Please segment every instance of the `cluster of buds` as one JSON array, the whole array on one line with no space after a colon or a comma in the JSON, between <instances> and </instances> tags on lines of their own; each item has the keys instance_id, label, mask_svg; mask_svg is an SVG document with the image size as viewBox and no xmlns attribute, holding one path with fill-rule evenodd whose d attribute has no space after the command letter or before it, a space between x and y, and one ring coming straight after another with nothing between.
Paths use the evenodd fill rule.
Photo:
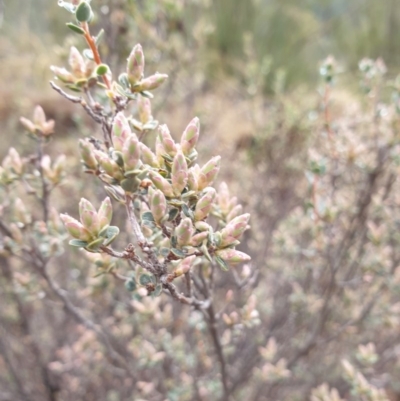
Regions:
<instances>
[{"instance_id":1,"label":"cluster of buds","mask_svg":"<svg viewBox=\"0 0 400 401\"><path fill-rule=\"evenodd\" d=\"M338 390L334 388L330 389L327 383L323 383L323 384L316 388L312 390L311 396L310 399L312 401L344 401L340 396Z\"/></svg>"},{"instance_id":2,"label":"cluster of buds","mask_svg":"<svg viewBox=\"0 0 400 401\"><path fill-rule=\"evenodd\" d=\"M10 148L0 167L0 184L4 185L8 185L17 180L23 175L24 171L24 162L18 153L14 148Z\"/></svg>"},{"instance_id":3,"label":"cluster of buds","mask_svg":"<svg viewBox=\"0 0 400 401\"><path fill-rule=\"evenodd\" d=\"M367 58L363 58L359 63L359 69L362 75L361 86L366 93L370 93L376 86L387 72L387 68L384 62L381 58L374 60Z\"/></svg>"},{"instance_id":4,"label":"cluster of buds","mask_svg":"<svg viewBox=\"0 0 400 401\"><path fill-rule=\"evenodd\" d=\"M158 125L158 121L154 119L152 115L151 102L149 98L139 94L137 97L137 105L139 120L132 118L130 120L133 128L141 133L144 133L149 130L154 130Z\"/></svg>"},{"instance_id":5,"label":"cluster of buds","mask_svg":"<svg viewBox=\"0 0 400 401\"><path fill-rule=\"evenodd\" d=\"M46 138L50 136L54 133L54 124L55 126L54 120L46 120L46 116L41 106L36 106L34 110L33 121L30 120L24 117L21 117L20 120L21 123L29 133L37 137L42 137Z\"/></svg>"},{"instance_id":6,"label":"cluster of buds","mask_svg":"<svg viewBox=\"0 0 400 401\"><path fill-rule=\"evenodd\" d=\"M114 83L113 90L123 95L128 95L139 93L147 97L151 96L148 91L154 90L164 83L169 76L166 74L156 73L147 77L144 77L145 58L141 45L137 44L133 48L127 60L127 65L126 72L120 75L118 79L119 83Z\"/></svg>"},{"instance_id":7,"label":"cluster of buds","mask_svg":"<svg viewBox=\"0 0 400 401\"><path fill-rule=\"evenodd\" d=\"M58 185L65 175L65 169L66 159L65 155L59 155L52 165L51 162L50 156L46 155L42 157L41 163L41 167L43 172L44 177L53 185Z\"/></svg>"},{"instance_id":8,"label":"cluster of buds","mask_svg":"<svg viewBox=\"0 0 400 401\"><path fill-rule=\"evenodd\" d=\"M320 75L324 80L327 84L332 84L336 75L339 73L337 63L334 57L332 56L328 56L321 64L319 71Z\"/></svg>"},{"instance_id":9,"label":"cluster of buds","mask_svg":"<svg viewBox=\"0 0 400 401\"><path fill-rule=\"evenodd\" d=\"M110 198L107 197L102 203L98 211L96 211L94 207L90 202L83 198L81 200L79 206L80 222L66 214L61 214L60 216L68 232L74 239L70 241L70 245L84 248L89 251L94 252L98 251L102 245L107 246L115 239L119 232L118 226L110 226L112 215L112 206Z\"/></svg>"},{"instance_id":10,"label":"cluster of buds","mask_svg":"<svg viewBox=\"0 0 400 401\"><path fill-rule=\"evenodd\" d=\"M55 77L65 84L70 89L78 92L88 87L92 86L97 82L96 65L92 60L85 57L74 47L71 47L68 62L70 70L52 65L50 68L55 75Z\"/></svg>"}]
</instances>

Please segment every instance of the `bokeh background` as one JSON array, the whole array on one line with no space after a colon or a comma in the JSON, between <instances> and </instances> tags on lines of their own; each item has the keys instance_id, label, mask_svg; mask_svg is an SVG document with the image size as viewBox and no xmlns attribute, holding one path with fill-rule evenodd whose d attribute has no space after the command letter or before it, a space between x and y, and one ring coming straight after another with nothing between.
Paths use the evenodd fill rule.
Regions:
<instances>
[{"instance_id":1,"label":"bokeh background","mask_svg":"<svg viewBox=\"0 0 400 401\"><path fill-rule=\"evenodd\" d=\"M123 72L126 59L134 44L141 43L146 56L146 71L168 73L169 81L154 94L153 113L178 138L194 115L200 116L202 131L198 149L201 163L219 153L223 158L219 181L225 180L253 218L241 248L252 256L257 274L218 326L228 360L232 400L398 400L400 392L400 306L399 248L398 149L398 83L394 82L400 70L400 2L394 0L92 0L96 13L93 31L104 28L106 35L100 48L104 61L117 73ZM118 400L153 401L218 400L222 395L215 355L199 316L165 300L132 300L127 292L107 277L93 278L97 270L90 261L69 250L49 266L52 274L79 308L112 335L118 348L138 369L137 381L125 376L111 364L93 332L74 322L53 298L45 283L19 261L2 266L1 294L0 339L0 400ZM56 121L56 135L46 149L51 156L67 154L68 178L53 198L57 209L75 215L81 195L97 203L104 198L103 188L83 175L77 156L77 140L83 136L99 135L99 128L78 108L52 91L50 65L67 66L70 45L83 50L81 39L65 28L71 16L57 6L57 0L4 0L0 2L0 161L11 146L28 155L33 145L18 121L20 116L30 117L35 104L40 104L48 117ZM320 74L322 62L330 55L334 56L335 79L327 83ZM360 75L359 62L362 58L383 59L386 67L372 62L371 75ZM220 302L237 278L228 274L219 278L220 294L216 297ZM243 320L236 325L231 314L237 310ZM343 358L353 363L354 371L342 363ZM244 280L248 271L236 272Z\"/></svg>"}]
</instances>

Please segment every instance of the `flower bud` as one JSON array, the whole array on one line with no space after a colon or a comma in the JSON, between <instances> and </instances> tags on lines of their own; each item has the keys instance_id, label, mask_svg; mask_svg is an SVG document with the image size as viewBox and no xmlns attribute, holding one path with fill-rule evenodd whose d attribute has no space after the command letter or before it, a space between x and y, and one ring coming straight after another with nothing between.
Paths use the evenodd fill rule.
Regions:
<instances>
[{"instance_id":1,"label":"flower bud","mask_svg":"<svg viewBox=\"0 0 400 401\"><path fill-rule=\"evenodd\" d=\"M110 225L112 218L113 210L111 201L109 197L106 197L101 204L101 205L98 211L98 215L99 229L101 230L105 227Z\"/></svg>"},{"instance_id":2,"label":"flower bud","mask_svg":"<svg viewBox=\"0 0 400 401\"><path fill-rule=\"evenodd\" d=\"M144 79L139 82L137 88L134 89L137 91L141 91L152 90L157 88L163 83L164 83L168 76L167 74L163 74L157 73L155 74L150 76Z\"/></svg>"},{"instance_id":3,"label":"flower bud","mask_svg":"<svg viewBox=\"0 0 400 401\"><path fill-rule=\"evenodd\" d=\"M32 218L25 205L21 199L17 198L14 203L14 211L16 220L20 222L25 225L29 224L32 222Z\"/></svg>"},{"instance_id":4,"label":"flower bud","mask_svg":"<svg viewBox=\"0 0 400 401\"><path fill-rule=\"evenodd\" d=\"M200 129L199 119L196 117L192 119L192 120L188 125L185 130L183 134L180 142L182 151L185 155L189 155L196 145L198 140Z\"/></svg>"},{"instance_id":5,"label":"flower bud","mask_svg":"<svg viewBox=\"0 0 400 401\"><path fill-rule=\"evenodd\" d=\"M228 213L227 218L226 218L228 222L229 222L242 213L243 209L242 205L238 204L239 205L234 206L230 212Z\"/></svg>"},{"instance_id":6,"label":"flower bud","mask_svg":"<svg viewBox=\"0 0 400 401\"><path fill-rule=\"evenodd\" d=\"M197 203L195 210L194 216L197 221L205 219L211 211L213 202L216 194L216 192L214 188L209 188L207 191L200 199Z\"/></svg>"},{"instance_id":7,"label":"flower bud","mask_svg":"<svg viewBox=\"0 0 400 401\"><path fill-rule=\"evenodd\" d=\"M22 174L23 170L23 163L18 152L14 149L16 148L10 148L8 152L8 154L4 160L4 161L3 165L8 168L11 168L15 174L20 175Z\"/></svg>"},{"instance_id":8,"label":"flower bud","mask_svg":"<svg viewBox=\"0 0 400 401\"><path fill-rule=\"evenodd\" d=\"M153 120L151 106L151 102L149 98L142 96L139 95L138 102L138 106L139 118L142 124L145 124L150 121Z\"/></svg>"},{"instance_id":9,"label":"flower bud","mask_svg":"<svg viewBox=\"0 0 400 401\"><path fill-rule=\"evenodd\" d=\"M221 230L221 247L224 247L236 241L242 234L246 229L250 216L251 215L247 213L237 217L228 223L228 224L225 228Z\"/></svg>"},{"instance_id":10,"label":"flower bud","mask_svg":"<svg viewBox=\"0 0 400 401\"><path fill-rule=\"evenodd\" d=\"M84 163L86 167L93 170L97 170L98 164L94 154L94 148L93 144L86 140L80 139L79 142L80 154L82 158L82 162Z\"/></svg>"},{"instance_id":11,"label":"flower bud","mask_svg":"<svg viewBox=\"0 0 400 401\"><path fill-rule=\"evenodd\" d=\"M54 74L56 78L63 82L63 83L72 84L75 82L75 78L74 77L69 71L64 68L62 68L55 66L51 66L50 69Z\"/></svg>"},{"instance_id":12,"label":"flower bud","mask_svg":"<svg viewBox=\"0 0 400 401\"><path fill-rule=\"evenodd\" d=\"M175 234L177 238L178 245L183 246L188 244L193 234L194 230L192 222L190 218L183 218L180 223L175 229Z\"/></svg>"},{"instance_id":13,"label":"flower bud","mask_svg":"<svg viewBox=\"0 0 400 401\"><path fill-rule=\"evenodd\" d=\"M179 197L186 186L188 181L188 172L187 163L185 157L181 151L178 151L173 160L171 176L172 184L174 192Z\"/></svg>"},{"instance_id":14,"label":"flower bud","mask_svg":"<svg viewBox=\"0 0 400 401\"><path fill-rule=\"evenodd\" d=\"M122 150L123 159L124 163L124 169L126 172L134 170L137 166L140 158L140 150L139 141L136 135L132 133L125 141Z\"/></svg>"},{"instance_id":15,"label":"flower bud","mask_svg":"<svg viewBox=\"0 0 400 401\"><path fill-rule=\"evenodd\" d=\"M42 127L46 122L46 117L42 107L38 105L37 105L34 110L33 119L34 124L39 127Z\"/></svg>"},{"instance_id":16,"label":"flower bud","mask_svg":"<svg viewBox=\"0 0 400 401\"><path fill-rule=\"evenodd\" d=\"M208 162L202 168L199 175L198 182L198 189L201 190L208 186L212 184L216 177L219 171L220 167L220 163L221 157L219 156L215 156Z\"/></svg>"},{"instance_id":17,"label":"flower bud","mask_svg":"<svg viewBox=\"0 0 400 401\"><path fill-rule=\"evenodd\" d=\"M228 187L226 183L222 182L219 186L218 193L218 204L223 214L226 215L229 213L229 206L230 196Z\"/></svg>"},{"instance_id":18,"label":"flower bud","mask_svg":"<svg viewBox=\"0 0 400 401\"><path fill-rule=\"evenodd\" d=\"M24 117L20 117L20 121L21 123L27 131L33 134L36 132L36 127L34 123L28 119Z\"/></svg>"},{"instance_id":19,"label":"flower bud","mask_svg":"<svg viewBox=\"0 0 400 401\"><path fill-rule=\"evenodd\" d=\"M87 199L81 198L79 205L79 210L80 218L81 222L86 229L92 234L97 235L100 230L100 225L98 216L97 212L93 206Z\"/></svg>"},{"instance_id":20,"label":"flower bud","mask_svg":"<svg viewBox=\"0 0 400 401\"><path fill-rule=\"evenodd\" d=\"M252 258L248 255L235 249L221 249L223 250L218 250L216 251L216 255L220 257L225 261L232 264L240 263L248 261L252 260L250 259Z\"/></svg>"},{"instance_id":21,"label":"flower bud","mask_svg":"<svg viewBox=\"0 0 400 401\"><path fill-rule=\"evenodd\" d=\"M100 151L96 150L95 151L95 156L102 169L103 169L106 174L113 178L117 180L121 180L123 177L121 170L117 163L109 158L106 154Z\"/></svg>"},{"instance_id":22,"label":"flower bud","mask_svg":"<svg viewBox=\"0 0 400 401\"><path fill-rule=\"evenodd\" d=\"M129 82L133 85L140 81L143 75L144 70L145 60L141 44L136 44L133 48L127 60L127 73Z\"/></svg>"},{"instance_id":23,"label":"flower bud","mask_svg":"<svg viewBox=\"0 0 400 401\"><path fill-rule=\"evenodd\" d=\"M159 174L153 171L150 171L149 175L154 184L157 188L161 190L166 197L174 197L174 194L172 185L163 177Z\"/></svg>"},{"instance_id":24,"label":"flower bud","mask_svg":"<svg viewBox=\"0 0 400 401\"><path fill-rule=\"evenodd\" d=\"M180 262L174 272L174 276L177 277L178 277L185 274L189 272L191 267L192 267L194 260L195 262L196 256L194 255L187 257Z\"/></svg>"},{"instance_id":25,"label":"flower bud","mask_svg":"<svg viewBox=\"0 0 400 401\"><path fill-rule=\"evenodd\" d=\"M198 192L198 188L197 175L195 174L195 170L192 168L191 167L188 171L188 180L187 184L190 190Z\"/></svg>"},{"instance_id":26,"label":"flower bud","mask_svg":"<svg viewBox=\"0 0 400 401\"><path fill-rule=\"evenodd\" d=\"M84 241L90 241L91 239L91 235L87 229L79 222L77 220L66 214L60 214L60 217L63 222L65 226L65 227L70 235L75 238Z\"/></svg>"},{"instance_id":27,"label":"flower bud","mask_svg":"<svg viewBox=\"0 0 400 401\"><path fill-rule=\"evenodd\" d=\"M190 245L195 246L200 246L203 242L208 237L209 233L208 231L203 231L203 232L193 235L190 241Z\"/></svg>"},{"instance_id":28,"label":"flower bud","mask_svg":"<svg viewBox=\"0 0 400 401\"><path fill-rule=\"evenodd\" d=\"M166 199L162 191L158 189L154 191L150 186L149 190L151 189L152 195L151 193L150 202L150 208L155 221L159 224L161 223L166 213L167 209L167 204Z\"/></svg>"},{"instance_id":29,"label":"flower bud","mask_svg":"<svg viewBox=\"0 0 400 401\"><path fill-rule=\"evenodd\" d=\"M85 68L86 70L85 62L82 55L80 53L73 45L70 50L69 59L68 61L74 76L78 78L84 78L85 76Z\"/></svg>"},{"instance_id":30,"label":"flower bud","mask_svg":"<svg viewBox=\"0 0 400 401\"><path fill-rule=\"evenodd\" d=\"M146 164L152 167L157 167L159 166L156 155L144 144L141 142L140 141L141 158L144 164Z\"/></svg>"},{"instance_id":31,"label":"flower bud","mask_svg":"<svg viewBox=\"0 0 400 401\"><path fill-rule=\"evenodd\" d=\"M177 151L177 147L173 139L167 126L167 125L164 124L159 127L159 133L158 137L162 146L164 151L171 156L175 155Z\"/></svg>"},{"instance_id":32,"label":"flower bud","mask_svg":"<svg viewBox=\"0 0 400 401\"><path fill-rule=\"evenodd\" d=\"M125 116L121 111L116 116L113 122L112 131L112 138L114 149L118 151L122 151L123 146L126 140L132 133L128 122Z\"/></svg>"}]
</instances>

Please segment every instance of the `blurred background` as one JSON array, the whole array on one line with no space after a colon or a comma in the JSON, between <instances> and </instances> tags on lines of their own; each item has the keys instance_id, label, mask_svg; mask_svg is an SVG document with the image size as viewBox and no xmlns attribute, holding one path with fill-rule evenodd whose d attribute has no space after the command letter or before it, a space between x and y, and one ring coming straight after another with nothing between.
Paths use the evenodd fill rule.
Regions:
<instances>
[{"instance_id":1,"label":"blurred background","mask_svg":"<svg viewBox=\"0 0 400 401\"><path fill-rule=\"evenodd\" d=\"M381 166L373 176L381 138L393 145L399 130L398 115L380 106L380 101L391 101L393 83L400 70L400 3L396 0L92 0L96 13L92 33L104 29L106 34L99 50L116 75L124 71L127 56L137 42L144 47L147 75L157 71L170 75L166 84L154 92L153 115L162 123L167 123L176 140L193 116L200 116L202 130L199 146L200 164L217 154L222 155L221 177L252 216L252 230L246 234L242 250L252 255L254 265L260 272L252 289L259 301L260 322L244 324L240 330L220 329L226 336L226 351L232 365L233 392L251 391L248 400L307 400L313 389L325 381L338 388L343 399L351 399L350 391L340 372L340 358L353 355L358 345L376 341L380 353L387 352L375 375L367 361L366 374L376 388L386 388L394 401L400 392L400 351L398 347L400 282L400 276L386 266L389 249L398 249L399 238L384 233L390 229L397 233L399 197L392 192L399 165ZM32 143L19 124L19 116L31 117L34 104L40 104L48 117L56 120L56 136L45 150L53 156L66 153L69 177L54 198L57 209L76 215L79 198L104 199L103 188L83 175L77 157L77 140L83 136L99 135L99 130L80 109L54 93L48 82L53 78L49 66L67 66L70 47L84 48L81 38L66 29L71 15L58 7L56 0L0 0L0 160L12 145L22 154L30 152ZM69 250L51 266L51 272L72 295L73 301L116 337L122 350L129 349L140 362L141 400L217 400L220 395L220 384L213 373L213 351L206 348L204 359L189 358L191 340L196 343L201 324L178 305L171 310L161 300L159 305L131 306L129 296L108 278L94 279L94 266ZM0 315L0 321L12 346L11 364L32 389L37 381L27 368L35 365L35 347L31 358L23 356L35 341L44 361L42 365L56 376L54 387L62 398L41 398L47 383L32 399L113 401L133 399L123 390L134 385L103 364L101 347L84 327L72 324L42 291L42 282L24 273L24 265L17 263L17 292L27 310L18 314L16 307ZM385 60L387 85L378 82L373 90L366 90L357 64L364 57ZM326 249L340 249L349 246L341 256L344 270L337 286L326 299L330 256ZM332 86L321 79L321 63L329 54L335 58L336 74ZM277 356L267 368L257 350L272 338L277 341ZM365 192L383 195L381 201L357 214L356 206ZM14 400L11 375L0 371L0 381L8 390L0 393L0 400ZM13 324L19 319L30 328L26 331L36 340L25 345ZM153 359L158 351L163 352L178 366L174 372ZM322 391L312 401L337 401L336 395ZM334 132L340 157L328 147L330 131ZM166 375L165 383L154 388L146 387L158 375ZM5 279L2 295L4 302L17 302L7 292L9 282ZM233 278L220 280L222 300ZM199 389L194 390L187 373L199 375ZM237 297L237 307L245 308L250 296ZM327 201L315 214L315 195ZM380 203L389 200L395 209L383 212ZM311 348L306 347L309 334L316 332ZM362 349L360 360L376 356ZM294 380L280 383L287 378L286 361ZM324 182L325 164L334 166ZM340 195L330 211L330 202L336 191ZM185 319L189 319L190 328L182 335ZM388 222L380 232L379 224L386 218ZM397 150L389 156L400 161ZM278 379L269 382L272 370ZM360 221L354 230L349 222ZM362 266L353 261L368 260ZM387 400L378 397L359 400ZM154 142L154 132L146 140ZM355 317L361 308L361 320ZM379 103L375 90L379 87Z\"/></svg>"}]
</instances>

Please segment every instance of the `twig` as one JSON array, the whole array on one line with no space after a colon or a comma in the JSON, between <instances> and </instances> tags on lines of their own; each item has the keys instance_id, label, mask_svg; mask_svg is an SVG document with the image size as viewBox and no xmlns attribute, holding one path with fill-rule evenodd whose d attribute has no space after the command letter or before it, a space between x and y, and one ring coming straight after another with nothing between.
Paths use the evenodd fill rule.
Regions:
<instances>
[{"instance_id":1,"label":"twig","mask_svg":"<svg viewBox=\"0 0 400 401\"><path fill-rule=\"evenodd\" d=\"M50 81L50 84L52 88L62 96L73 103L80 104L90 117L96 122L100 124L103 124L103 120L101 116L95 113L95 112L87 103L83 98L76 96L75 96L68 94L64 91L52 81Z\"/></svg>"}]
</instances>

